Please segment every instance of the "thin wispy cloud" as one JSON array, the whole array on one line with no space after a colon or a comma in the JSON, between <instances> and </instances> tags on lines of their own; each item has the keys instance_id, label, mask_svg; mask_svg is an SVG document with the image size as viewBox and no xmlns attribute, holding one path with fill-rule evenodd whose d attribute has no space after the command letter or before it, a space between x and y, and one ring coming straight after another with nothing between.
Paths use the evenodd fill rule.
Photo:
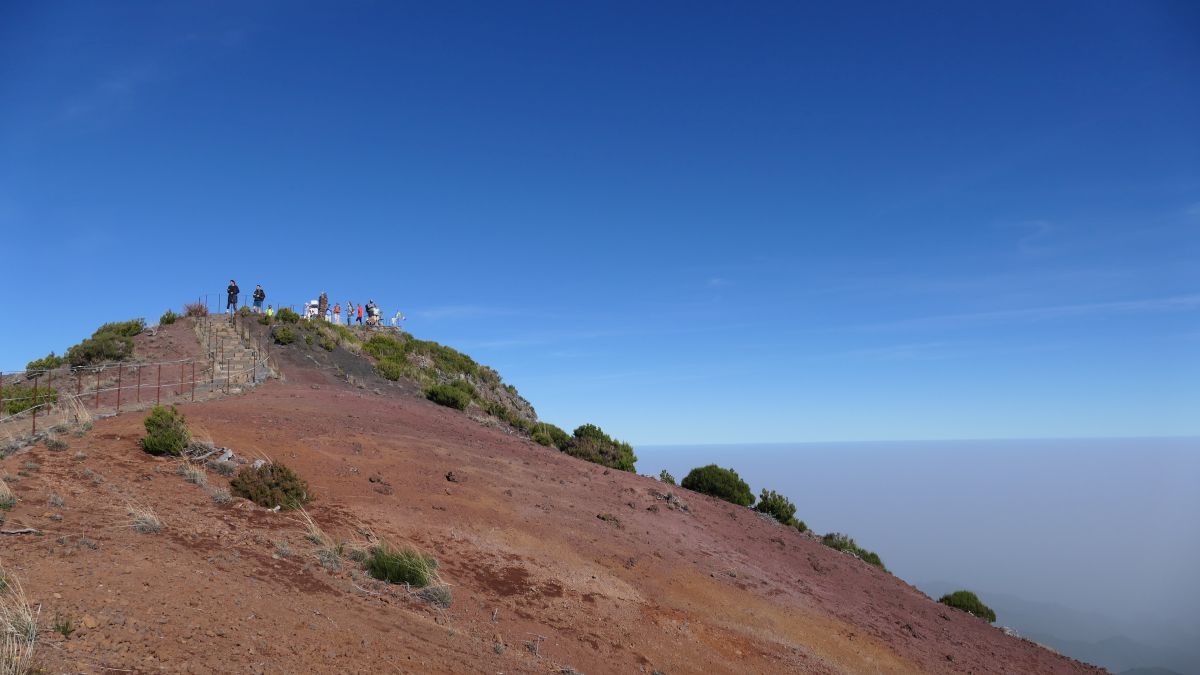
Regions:
<instances>
[{"instance_id":1,"label":"thin wispy cloud","mask_svg":"<svg viewBox=\"0 0 1200 675\"><path fill-rule=\"evenodd\" d=\"M520 312L508 308L492 307L476 305L448 305L417 310L411 312L412 316L431 321L449 319L465 319L514 315Z\"/></svg>"},{"instance_id":2,"label":"thin wispy cloud","mask_svg":"<svg viewBox=\"0 0 1200 675\"><path fill-rule=\"evenodd\" d=\"M109 73L95 82L93 86L66 102L61 112L60 119L65 122L73 122L85 120L102 120L108 116L129 110L133 106L139 91L151 83L163 80L166 76L154 66L141 66Z\"/></svg>"},{"instance_id":3,"label":"thin wispy cloud","mask_svg":"<svg viewBox=\"0 0 1200 675\"><path fill-rule=\"evenodd\" d=\"M1044 256L1054 251L1051 243L1051 239L1058 228L1055 224L1044 220L1035 220L1017 224L1016 227L1026 230L1026 234L1020 237L1017 243L1019 252L1024 256L1029 257Z\"/></svg>"},{"instance_id":4,"label":"thin wispy cloud","mask_svg":"<svg viewBox=\"0 0 1200 675\"><path fill-rule=\"evenodd\" d=\"M731 285L731 283L728 279L721 277L710 277L705 285L710 288L722 288Z\"/></svg>"},{"instance_id":5,"label":"thin wispy cloud","mask_svg":"<svg viewBox=\"0 0 1200 675\"><path fill-rule=\"evenodd\" d=\"M1161 313L1194 311L1200 308L1200 294L1186 295L1123 301L1072 304L940 315L912 318L868 325L863 327L870 329L947 328L987 323L1005 323L1049 320L1075 317L1138 313Z\"/></svg>"}]
</instances>

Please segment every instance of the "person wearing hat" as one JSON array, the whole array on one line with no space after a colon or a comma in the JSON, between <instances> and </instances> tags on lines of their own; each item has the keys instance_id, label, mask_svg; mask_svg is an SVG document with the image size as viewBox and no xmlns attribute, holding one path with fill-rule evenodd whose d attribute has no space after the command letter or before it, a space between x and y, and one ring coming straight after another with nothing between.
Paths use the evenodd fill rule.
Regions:
<instances>
[{"instance_id":1,"label":"person wearing hat","mask_svg":"<svg viewBox=\"0 0 1200 675\"><path fill-rule=\"evenodd\" d=\"M240 290L235 280L231 279L228 287L227 288L227 314L237 310L238 297Z\"/></svg>"}]
</instances>

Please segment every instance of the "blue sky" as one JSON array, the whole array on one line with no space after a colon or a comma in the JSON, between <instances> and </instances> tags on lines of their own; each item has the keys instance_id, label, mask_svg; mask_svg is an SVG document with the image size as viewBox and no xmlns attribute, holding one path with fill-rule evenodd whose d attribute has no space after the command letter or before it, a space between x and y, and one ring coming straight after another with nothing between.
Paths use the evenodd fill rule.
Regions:
<instances>
[{"instance_id":1,"label":"blue sky","mask_svg":"<svg viewBox=\"0 0 1200 675\"><path fill-rule=\"evenodd\" d=\"M873 3L851 4L490 3L403 7L395 3L6 3L0 10L0 227L9 309L0 314L0 369L68 347L104 321L158 314L203 294L215 299L231 276L247 289L261 282L274 302L297 304L321 292L404 310L412 333L456 346L500 370L548 419L569 428L589 420L634 443L1200 435L1200 9L1193 3Z\"/></svg>"}]
</instances>

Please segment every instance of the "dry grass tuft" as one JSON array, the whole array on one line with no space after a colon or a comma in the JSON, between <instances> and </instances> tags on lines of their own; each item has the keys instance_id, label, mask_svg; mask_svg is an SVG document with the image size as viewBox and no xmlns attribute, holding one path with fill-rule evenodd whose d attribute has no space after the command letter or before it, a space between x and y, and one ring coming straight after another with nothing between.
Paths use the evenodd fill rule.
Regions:
<instances>
[{"instance_id":1,"label":"dry grass tuft","mask_svg":"<svg viewBox=\"0 0 1200 675\"><path fill-rule=\"evenodd\" d=\"M17 579L0 568L0 675L23 675L34 672L33 660L38 634L38 616L41 610L35 611L29 602L20 583Z\"/></svg>"},{"instance_id":2,"label":"dry grass tuft","mask_svg":"<svg viewBox=\"0 0 1200 675\"><path fill-rule=\"evenodd\" d=\"M205 470L201 467L195 466L186 461L179 463L176 473L184 478L188 482L200 486L207 486L207 478Z\"/></svg>"},{"instance_id":3,"label":"dry grass tuft","mask_svg":"<svg viewBox=\"0 0 1200 675\"><path fill-rule=\"evenodd\" d=\"M142 533L159 533L164 525L152 509L147 506L129 503L127 509L130 519L129 524L136 531Z\"/></svg>"},{"instance_id":4,"label":"dry grass tuft","mask_svg":"<svg viewBox=\"0 0 1200 675\"><path fill-rule=\"evenodd\" d=\"M321 528L305 509L300 508L299 513L300 517L299 522L303 525L305 533L305 538L318 546L327 547L332 545L332 540Z\"/></svg>"},{"instance_id":5,"label":"dry grass tuft","mask_svg":"<svg viewBox=\"0 0 1200 675\"><path fill-rule=\"evenodd\" d=\"M0 480L0 510L10 510L16 503L16 497L9 486L8 481L4 480Z\"/></svg>"}]
</instances>

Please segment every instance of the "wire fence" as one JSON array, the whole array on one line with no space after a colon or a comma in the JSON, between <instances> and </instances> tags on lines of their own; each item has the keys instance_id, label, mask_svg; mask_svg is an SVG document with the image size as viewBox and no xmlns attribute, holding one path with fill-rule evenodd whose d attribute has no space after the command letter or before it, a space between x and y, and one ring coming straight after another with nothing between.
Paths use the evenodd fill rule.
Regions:
<instances>
[{"instance_id":1,"label":"wire fence","mask_svg":"<svg viewBox=\"0 0 1200 675\"><path fill-rule=\"evenodd\" d=\"M90 422L93 417L162 404L196 401L196 397L231 393L235 388L259 383L272 372L270 342L261 331L252 330L247 317L235 314L195 318L195 328L203 355L189 358L162 361L109 363L0 373L0 437L13 441L28 435L36 438L40 426L43 430L74 426Z\"/></svg>"}]
</instances>

